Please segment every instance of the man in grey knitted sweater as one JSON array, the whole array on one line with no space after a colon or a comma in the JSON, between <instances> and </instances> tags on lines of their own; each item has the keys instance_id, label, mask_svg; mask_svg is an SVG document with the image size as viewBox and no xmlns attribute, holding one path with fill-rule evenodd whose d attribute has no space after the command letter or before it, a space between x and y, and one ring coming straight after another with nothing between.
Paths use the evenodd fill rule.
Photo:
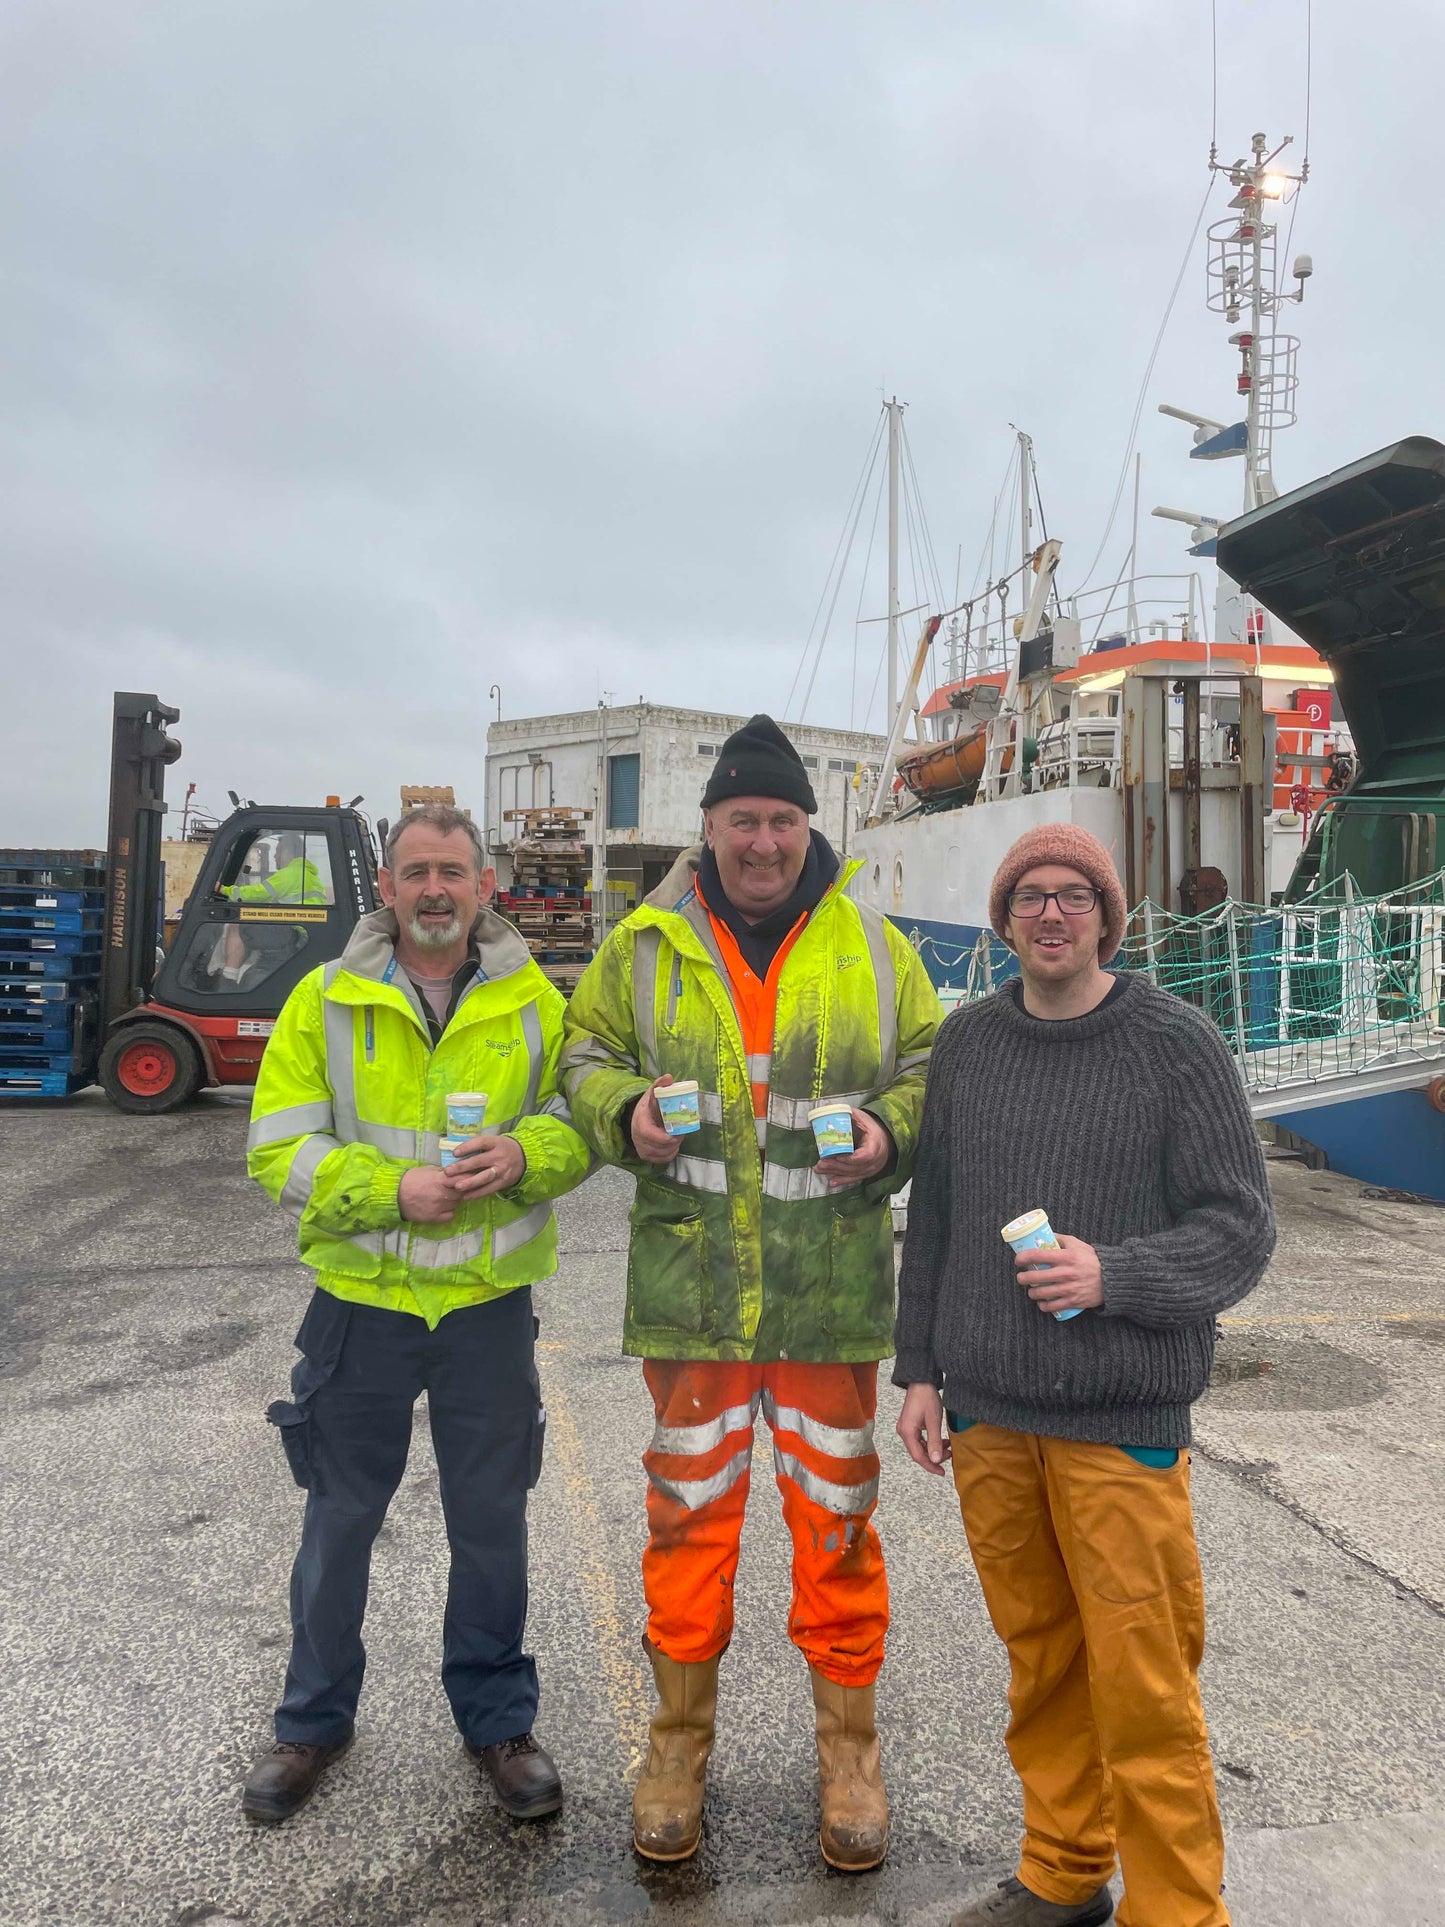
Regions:
<instances>
[{"instance_id":1,"label":"man in grey knitted sweater","mask_svg":"<svg viewBox=\"0 0 1445 1927\"><path fill-rule=\"evenodd\" d=\"M1202 1013L1140 978L1103 970L1121 940L1126 907L1108 851L1082 828L1066 823L1031 831L1008 852L990 892L993 927L1019 956L1020 979L944 1022L932 1058L900 1283L894 1380L908 1389L898 1429L913 1460L937 1475L950 1455L968 1539L994 1626L1008 1647L1011 1673L1008 1749L1023 1786L1025 1827L1019 1873L957 1917L952 1927L1098 1927L1113 1911L1108 1885L1118 1858L1126 1886L1119 1927L1224 1927L1223 1839L1196 1675L1203 1648L1203 1593L1189 1497L1190 1408L1209 1382L1217 1314L1254 1288L1273 1250L1274 1222L1262 1154L1236 1070L1218 1031ZM1038 1207L1047 1212L1058 1246L1014 1255L998 1234L1007 1221Z\"/></svg>"}]
</instances>

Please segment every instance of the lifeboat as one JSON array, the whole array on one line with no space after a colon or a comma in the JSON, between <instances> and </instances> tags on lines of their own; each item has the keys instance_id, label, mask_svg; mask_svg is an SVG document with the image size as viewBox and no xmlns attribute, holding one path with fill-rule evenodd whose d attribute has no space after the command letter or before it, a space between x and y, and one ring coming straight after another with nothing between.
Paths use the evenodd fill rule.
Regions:
<instances>
[{"instance_id":1,"label":"lifeboat","mask_svg":"<svg viewBox=\"0 0 1445 1927\"><path fill-rule=\"evenodd\" d=\"M943 742L923 746L899 757L896 773L906 789L921 800L934 801L976 789L985 769L987 724L980 724L971 731ZM1011 745L1003 751L1002 768L1006 771L1012 766L1013 750Z\"/></svg>"}]
</instances>

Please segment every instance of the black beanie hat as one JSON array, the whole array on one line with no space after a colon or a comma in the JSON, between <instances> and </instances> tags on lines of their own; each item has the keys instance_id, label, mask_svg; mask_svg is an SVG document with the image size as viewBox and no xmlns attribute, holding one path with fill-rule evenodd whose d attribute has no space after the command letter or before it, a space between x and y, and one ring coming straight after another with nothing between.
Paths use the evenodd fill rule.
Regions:
<instances>
[{"instance_id":1,"label":"black beanie hat","mask_svg":"<svg viewBox=\"0 0 1445 1927\"><path fill-rule=\"evenodd\" d=\"M798 752L771 717L759 713L726 739L701 801L705 810L728 798L742 796L765 797L795 804L810 815L817 813L818 804Z\"/></svg>"}]
</instances>

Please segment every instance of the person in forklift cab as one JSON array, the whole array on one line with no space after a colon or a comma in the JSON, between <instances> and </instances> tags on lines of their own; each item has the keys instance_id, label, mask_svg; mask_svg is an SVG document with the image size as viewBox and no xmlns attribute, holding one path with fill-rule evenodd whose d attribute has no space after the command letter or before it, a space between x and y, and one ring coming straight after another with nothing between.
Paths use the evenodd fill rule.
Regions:
<instances>
[{"instance_id":1,"label":"person in forklift cab","mask_svg":"<svg viewBox=\"0 0 1445 1927\"><path fill-rule=\"evenodd\" d=\"M378 882L385 908L360 919L340 958L309 973L283 1005L259 1071L248 1148L248 1172L271 1197L299 1216L299 1256L318 1276L297 1337L291 1396L268 1408L307 1504L290 1592L293 1644L272 1745L257 1757L245 1782L242 1811L254 1823L283 1822L310 1797L324 1769L350 1745L366 1661L362 1632L372 1547L406 1467L415 1401L425 1391L451 1558L441 1673L456 1724L510 1816L533 1820L562 1806L558 1769L531 1736L539 1696L536 1665L523 1646L527 1601L526 1506L540 1472L545 1419L535 1364L531 1286L556 1270L554 1199L582 1182L592 1161L557 1088L564 1002L513 928L487 907L495 881L469 816L437 804L405 814L388 836ZM486 1124L442 1167L448 1093L487 1093Z\"/></svg>"},{"instance_id":2,"label":"person in forklift cab","mask_svg":"<svg viewBox=\"0 0 1445 1927\"><path fill-rule=\"evenodd\" d=\"M282 830L275 835L274 867L268 876L223 886L223 893L235 901L264 904L289 905L324 905L329 899L320 873L306 855L306 839L300 832Z\"/></svg>"},{"instance_id":3,"label":"person in forklift cab","mask_svg":"<svg viewBox=\"0 0 1445 1927\"><path fill-rule=\"evenodd\" d=\"M299 832L282 830L274 836L274 866L269 875L220 887L223 894L241 903L279 906L325 906L330 900L319 869L307 858L305 837ZM255 923L244 930L238 924L228 923L212 956L209 973L223 992L247 990L270 974L293 950L294 932L284 932L278 955L276 934ZM263 839L257 837L249 853L254 856ZM249 861L242 878L251 873Z\"/></svg>"}]
</instances>

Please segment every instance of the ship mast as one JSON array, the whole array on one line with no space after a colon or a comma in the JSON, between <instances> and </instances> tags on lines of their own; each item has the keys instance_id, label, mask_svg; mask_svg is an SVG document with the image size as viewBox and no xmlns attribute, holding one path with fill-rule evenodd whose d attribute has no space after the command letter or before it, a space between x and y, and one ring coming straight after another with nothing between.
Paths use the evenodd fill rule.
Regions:
<instances>
[{"instance_id":1,"label":"ship mast","mask_svg":"<svg viewBox=\"0 0 1445 1927\"><path fill-rule=\"evenodd\" d=\"M900 466L900 431L903 406L895 397L884 404L888 419L888 544L887 619L887 712L891 727L898 708L899 538Z\"/></svg>"},{"instance_id":2,"label":"ship mast","mask_svg":"<svg viewBox=\"0 0 1445 1927\"><path fill-rule=\"evenodd\" d=\"M1244 457L1243 509L1246 513L1277 498L1273 473L1273 435L1296 421L1298 339L1277 326L1284 304L1301 302L1314 265L1307 254L1297 255L1291 269L1294 287L1286 291L1281 284L1277 220L1272 211L1299 191L1308 179L1308 159L1292 174L1278 164L1293 137L1271 149L1266 134L1255 133L1249 156L1224 164L1211 152L1209 167L1233 188L1229 214L1208 229L1207 304L1233 331L1227 339L1240 355L1235 387L1244 407L1244 419L1227 423L1163 403L1158 411L1195 426L1191 459L1206 461ZM1264 613L1221 572L1216 595L1216 636L1221 640L1261 640ZM1156 507L1152 514L1191 526L1193 556L1214 557L1220 517L1187 510Z\"/></svg>"}]
</instances>

